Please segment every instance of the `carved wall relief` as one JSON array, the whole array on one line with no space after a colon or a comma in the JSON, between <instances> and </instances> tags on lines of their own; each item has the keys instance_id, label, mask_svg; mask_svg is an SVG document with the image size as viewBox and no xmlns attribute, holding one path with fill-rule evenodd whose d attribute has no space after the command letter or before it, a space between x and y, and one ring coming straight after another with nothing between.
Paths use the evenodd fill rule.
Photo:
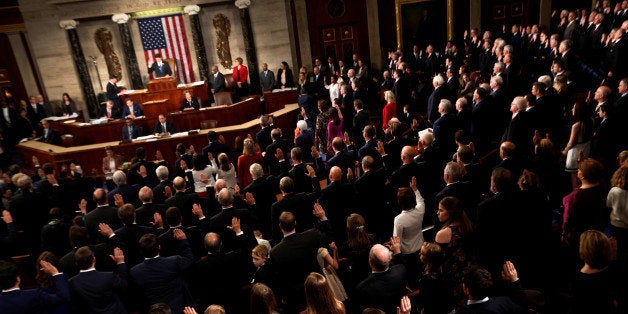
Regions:
<instances>
[{"instance_id":1,"label":"carved wall relief","mask_svg":"<svg viewBox=\"0 0 628 314\"><path fill-rule=\"evenodd\" d=\"M231 30L230 21L225 15L221 14L217 14L213 19L213 23L216 30L217 39L216 46L217 53L220 64L226 69L230 69L232 66L232 61L231 57L229 41L229 37Z\"/></svg>"},{"instance_id":2,"label":"carved wall relief","mask_svg":"<svg viewBox=\"0 0 628 314\"><path fill-rule=\"evenodd\" d=\"M117 55L114 50L112 42L112 35L110 31L106 28L99 28L94 35L94 39L97 46L100 52L104 55L107 68L109 75L114 75L119 81L122 77L121 66L120 61ZM109 78L107 75L107 79Z\"/></svg>"}]
</instances>

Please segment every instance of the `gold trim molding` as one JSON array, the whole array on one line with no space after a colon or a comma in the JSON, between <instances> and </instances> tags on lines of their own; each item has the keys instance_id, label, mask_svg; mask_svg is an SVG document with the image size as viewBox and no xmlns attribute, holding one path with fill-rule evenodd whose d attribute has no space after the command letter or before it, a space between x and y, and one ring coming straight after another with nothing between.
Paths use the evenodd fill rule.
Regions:
<instances>
[{"instance_id":1,"label":"gold trim molding","mask_svg":"<svg viewBox=\"0 0 628 314\"><path fill-rule=\"evenodd\" d=\"M19 32L26 31L26 29L25 24L21 23L19 24L12 24L0 25L0 33L6 33Z\"/></svg>"},{"instance_id":2,"label":"gold trim molding","mask_svg":"<svg viewBox=\"0 0 628 314\"><path fill-rule=\"evenodd\" d=\"M185 7L181 6L179 7L175 7L159 9L143 11L135 12L131 14L134 18L143 18L156 16L160 16L174 14L184 13L184 8Z\"/></svg>"},{"instance_id":3,"label":"gold trim molding","mask_svg":"<svg viewBox=\"0 0 628 314\"><path fill-rule=\"evenodd\" d=\"M395 15L396 25L397 49L403 49L403 39L402 14L401 9L402 5L407 4L436 1L438 0L395 0ZM453 12L454 0L447 0L447 6L446 10L447 14L447 34L448 40L453 38Z\"/></svg>"}]
</instances>

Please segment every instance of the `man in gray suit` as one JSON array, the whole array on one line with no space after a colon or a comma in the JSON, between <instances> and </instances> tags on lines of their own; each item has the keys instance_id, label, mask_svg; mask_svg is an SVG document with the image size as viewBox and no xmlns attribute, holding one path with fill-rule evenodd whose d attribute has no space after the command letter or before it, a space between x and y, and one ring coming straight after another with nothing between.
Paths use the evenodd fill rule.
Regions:
<instances>
[{"instance_id":1,"label":"man in gray suit","mask_svg":"<svg viewBox=\"0 0 628 314\"><path fill-rule=\"evenodd\" d=\"M262 70L260 73L260 85L262 89L262 91L270 91L272 90L274 85L275 85L275 78L274 73L270 70L268 70L268 66L265 62L262 65Z\"/></svg>"},{"instance_id":2,"label":"man in gray suit","mask_svg":"<svg viewBox=\"0 0 628 314\"><path fill-rule=\"evenodd\" d=\"M213 102L213 95L217 93L221 92L225 90L225 80L223 74L218 71L218 67L214 65L211 69L212 73L209 77L207 82L209 91L210 99L211 97L210 102Z\"/></svg>"}]
</instances>

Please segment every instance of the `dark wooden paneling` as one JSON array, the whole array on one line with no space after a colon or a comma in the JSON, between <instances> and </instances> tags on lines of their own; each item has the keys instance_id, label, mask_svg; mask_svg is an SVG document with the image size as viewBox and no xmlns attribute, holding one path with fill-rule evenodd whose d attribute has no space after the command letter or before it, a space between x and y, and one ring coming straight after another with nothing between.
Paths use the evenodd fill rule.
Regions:
<instances>
[{"instance_id":1,"label":"dark wooden paneling","mask_svg":"<svg viewBox=\"0 0 628 314\"><path fill-rule=\"evenodd\" d=\"M2 53L0 53L0 68L5 69L10 81L9 83L3 83L0 87L2 87L2 95L0 95L0 99L1 101L5 100L4 88L9 88L16 101L18 104L20 99L27 99L27 93L24 86L20 72L11 48L11 44L6 34L0 32L0 47L2 47Z\"/></svg>"},{"instance_id":2,"label":"dark wooden paneling","mask_svg":"<svg viewBox=\"0 0 628 314\"><path fill-rule=\"evenodd\" d=\"M368 34L368 22L374 23L377 21L367 21L366 10L366 0L344 0L345 10L344 14L338 18L334 18L329 15L327 10L328 4L331 0L306 0L307 13L308 17L308 27L313 58L320 57L327 58L324 54L321 32L322 29L344 25L352 25L354 28L354 32L357 36L356 40L357 44L355 48L355 52L365 59L370 60L370 56Z\"/></svg>"}]
</instances>

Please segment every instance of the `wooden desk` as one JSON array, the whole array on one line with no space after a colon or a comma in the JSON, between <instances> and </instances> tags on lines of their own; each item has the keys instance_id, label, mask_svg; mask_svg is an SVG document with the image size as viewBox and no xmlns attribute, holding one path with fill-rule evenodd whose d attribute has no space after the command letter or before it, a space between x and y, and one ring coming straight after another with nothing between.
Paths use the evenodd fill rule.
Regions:
<instances>
[{"instance_id":1,"label":"wooden desk","mask_svg":"<svg viewBox=\"0 0 628 314\"><path fill-rule=\"evenodd\" d=\"M242 122L257 118L262 112L260 100L260 96L252 96L240 102L229 106L205 107L200 110L186 111L182 112L178 111L166 114L167 120L172 123L177 131L200 129L202 120L218 120L218 126L225 126L236 125ZM103 124L91 125L93 124L84 125L78 122L69 124L58 121L51 121L51 126L62 134L73 134L75 146L93 144L122 139L122 129L125 124L124 119L118 119ZM158 115L151 117L147 116L143 118L135 119L134 123L142 128L142 135L151 135L155 125L158 121Z\"/></svg>"},{"instance_id":2,"label":"wooden desk","mask_svg":"<svg viewBox=\"0 0 628 314\"><path fill-rule=\"evenodd\" d=\"M265 113L270 113L282 109L285 105L290 104L297 102L298 97L296 89L287 89L283 90L277 89L272 92L264 92L265 108Z\"/></svg>"},{"instance_id":3,"label":"wooden desk","mask_svg":"<svg viewBox=\"0 0 628 314\"><path fill-rule=\"evenodd\" d=\"M199 84L191 83L184 86L156 91L152 91L147 89L141 90L137 90L121 95L123 103L129 98L138 104L144 104L148 102L166 100L162 105L156 106L142 106L142 109L147 117L152 118L156 118L160 114L177 111L179 110L182 100L185 98L183 92L189 90L193 96L199 98L201 106L205 106L209 105L209 98L206 84Z\"/></svg>"},{"instance_id":4,"label":"wooden desk","mask_svg":"<svg viewBox=\"0 0 628 314\"><path fill-rule=\"evenodd\" d=\"M41 164L51 161L57 168L59 172L61 164L74 159L79 162L87 175L91 174L92 169L96 169L98 174L102 176L102 159L105 155L104 147L109 146L114 147L116 154L120 154L127 161L134 157L136 148L145 147L148 159L153 159L157 150L160 151L171 167L175 160L175 148L178 143L184 143L187 147L193 144L197 152L201 151L203 147L207 145L207 130L202 130L197 134L180 137L172 137L148 141L135 141L131 143L119 145L119 141L114 141L66 148L37 141L30 141L18 144L17 149L24 161L30 161L32 156L37 156ZM254 135L260 128L258 118L236 125L220 127L212 129L224 137L230 147L236 136ZM284 130L293 130L298 112L298 104L291 104L280 110L271 113L274 117L274 124ZM292 132L283 132L287 134Z\"/></svg>"}]
</instances>

